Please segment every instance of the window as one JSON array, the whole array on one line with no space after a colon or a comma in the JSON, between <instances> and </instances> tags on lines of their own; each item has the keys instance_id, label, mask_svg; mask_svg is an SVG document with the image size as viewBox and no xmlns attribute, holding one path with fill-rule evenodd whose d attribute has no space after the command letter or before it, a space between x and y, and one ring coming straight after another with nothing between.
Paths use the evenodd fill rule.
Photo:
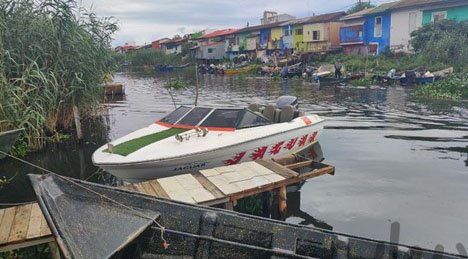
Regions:
<instances>
[{"instance_id":1,"label":"window","mask_svg":"<svg viewBox=\"0 0 468 259\"><path fill-rule=\"evenodd\" d=\"M303 35L303 29L296 29L296 35Z\"/></svg>"},{"instance_id":2,"label":"window","mask_svg":"<svg viewBox=\"0 0 468 259\"><path fill-rule=\"evenodd\" d=\"M217 109L207 117L207 119L199 126L210 127L232 128L236 127L239 115L242 111L242 109Z\"/></svg>"},{"instance_id":3,"label":"window","mask_svg":"<svg viewBox=\"0 0 468 259\"><path fill-rule=\"evenodd\" d=\"M180 124L194 126L198 124L212 109L210 108L206 108L196 107L191 111L181 120L180 120L178 124Z\"/></svg>"},{"instance_id":4,"label":"window","mask_svg":"<svg viewBox=\"0 0 468 259\"><path fill-rule=\"evenodd\" d=\"M313 31L313 37L312 37L314 41L319 41L320 39L320 31Z\"/></svg>"},{"instance_id":5,"label":"window","mask_svg":"<svg viewBox=\"0 0 468 259\"><path fill-rule=\"evenodd\" d=\"M374 36L375 37L381 37L382 35L382 17L380 16L375 18Z\"/></svg>"},{"instance_id":6,"label":"window","mask_svg":"<svg viewBox=\"0 0 468 259\"><path fill-rule=\"evenodd\" d=\"M442 11L440 12L433 12L432 15L432 22L435 23L445 20L447 16L447 12L446 11Z\"/></svg>"},{"instance_id":7,"label":"window","mask_svg":"<svg viewBox=\"0 0 468 259\"><path fill-rule=\"evenodd\" d=\"M173 124L179 120L181 118L189 111L191 110L191 108L186 106L181 106L160 120L160 122L164 122L168 123Z\"/></svg>"},{"instance_id":8,"label":"window","mask_svg":"<svg viewBox=\"0 0 468 259\"><path fill-rule=\"evenodd\" d=\"M260 126L271 124L271 121L261 115L260 115L248 110L246 110L239 124L238 128L244 128Z\"/></svg>"},{"instance_id":9,"label":"window","mask_svg":"<svg viewBox=\"0 0 468 259\"><path fill-rule=\"evenodd\" d=\"M208 48L208 53L213 53L214 51L214 49L212 48Z\"/></svg>"}]
</instances>

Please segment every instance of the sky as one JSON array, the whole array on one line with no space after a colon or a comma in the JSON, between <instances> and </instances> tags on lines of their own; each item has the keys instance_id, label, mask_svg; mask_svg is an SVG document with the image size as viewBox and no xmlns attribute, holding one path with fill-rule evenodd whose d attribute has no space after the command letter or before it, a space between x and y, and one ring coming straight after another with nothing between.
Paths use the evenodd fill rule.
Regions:
<instances>
[{"instance_id":1,"label":"sky","mask_svg":"<svg viewBox=\"0 0 468 259\"><path fill-rule=\"evenodd\" d=\"M155 40L165 37L171 38L177 34L182 35L208 29L241 28L247 25L259 25L264 10L275 11L279 13L286 13L300 18L332 12L345 11L358 1L356 0L288 0L284 1L268 0L256 0L252 1L240 0L230 1L222 0L82 0L81 5L92 10L100 17L114 17L119 26L119 31L115 34L113 46L118 46L130 42L134 42L138 45L148 44ZM392 1L390 0L370 0L374 5Z\"/></svg>"}]
</instances>

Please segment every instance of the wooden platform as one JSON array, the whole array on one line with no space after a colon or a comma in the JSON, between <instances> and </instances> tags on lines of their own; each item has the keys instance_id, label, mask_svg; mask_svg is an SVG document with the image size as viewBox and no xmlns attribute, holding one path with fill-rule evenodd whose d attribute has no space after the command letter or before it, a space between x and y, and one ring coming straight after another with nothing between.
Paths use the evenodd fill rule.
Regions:
<instances>
[{"instance_id":1,"label":"wooden platform","mask_svg":"<svg viewBox=\"0 0 468 259\"><path fill-rule=\"evenodd\" d=\"M209 206L223 204L228 209L232 209L239 199L267 191L277 190L285 192L286 186L302 182L308 179L325 174L334 174L335 167L309 161L297 161L291 157L276 161L268 160L260 160L234 165L202 170L198 172L153 180L119 187L124 190L142 193L152 196L161 197L184 202ZM46 221L37 203L29 204L0 210L0 252L54 241ZM303 169L308 167L309 171L299 174L291 169ZM285 202L285 193L283 197Z\"/></svg>"}]
</instances>

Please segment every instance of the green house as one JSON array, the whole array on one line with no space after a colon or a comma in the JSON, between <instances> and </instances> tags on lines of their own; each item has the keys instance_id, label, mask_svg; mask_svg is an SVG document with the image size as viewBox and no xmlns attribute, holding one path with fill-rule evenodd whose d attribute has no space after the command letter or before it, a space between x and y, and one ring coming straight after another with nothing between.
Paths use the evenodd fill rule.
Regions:
<instances>
[{"instance_id":1,"label":"green house","mask_svg":"<svg viewBox=\"0 0 468 259\"><path fill-rule=\"evenodd\" d=\"M459 22L468 20L468 1L467 1L463 4L465 5L456 6L452 6L448 5L447 7L443 8L431 9L425 10L423 11L422 24L424 25L446 19L450 19L455 20Z\"/></svg>"}]
</instances>

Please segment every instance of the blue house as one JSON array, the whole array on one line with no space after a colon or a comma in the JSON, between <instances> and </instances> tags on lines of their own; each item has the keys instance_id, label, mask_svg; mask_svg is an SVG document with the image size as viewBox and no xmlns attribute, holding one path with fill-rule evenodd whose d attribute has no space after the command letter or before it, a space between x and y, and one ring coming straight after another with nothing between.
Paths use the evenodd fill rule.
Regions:
<instances>
[{"instance_id":1,"label":"blue house","mask_svg":"<svg viewBox=\"0 0 468 259\"><path fill-rule=\"evenodd\" d=\"M259 42L261 50L262 49L267 49L269 41L270 41L271 35L271 28L260 29L260 42Z\"/></svg>"},{"instance_id":2,"label":"blue house","mask_svg":"<svg viewBox=\"0 0 468 259\"><path fill-rule=\"evenodd\" d=\"M287 22L287 25L284 25L283 28L283 34L281 46L280 48L283 49L292 49L294 48L293 39L293 35L294 25Z\"/></svg>"},{"instance_id":3,"label":"blue house","mask_svg":"<svg viewBox=\"0 0 468 259\"><path fill-rule=\"evenodd\" d=\"M386 3L374 8L368 12L365 16L365 21L363 27L363 39L364 43L368 48L368 53L377 55L386 49L390 47L390 39L391 17L391 13L390 8L398 2L393 2L391 3Z\"/></svg>"}]
</instances>

